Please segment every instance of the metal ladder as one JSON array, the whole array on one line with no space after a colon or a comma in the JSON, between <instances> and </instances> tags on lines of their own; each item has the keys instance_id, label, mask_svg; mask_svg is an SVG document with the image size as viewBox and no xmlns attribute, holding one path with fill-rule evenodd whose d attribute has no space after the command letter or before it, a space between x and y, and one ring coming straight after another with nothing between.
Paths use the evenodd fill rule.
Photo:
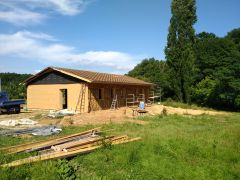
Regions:
<instances>
[{"instance_id":1,"label":"metal ladder","mask_svg":"<svg viewBox=\"0 0 240 180\"><path fill-rule=\"evenodd\" d=\"M116 96L113 100L110 108L111 110L115 110L116 108L117 107L118 109L118 105L117 94ZM116 106L116 105L117 105L117 106Z\"/></svg>"},{"instance_id":2,"label":"metal ladder","mask_svg":"<svg viewBox=\"0 0 240 180\"><path fill-rule=\"evenodd\" d=\"M84 112L85 103L85 99L86 85L84 84L82 84L81 91L80 91L77 103L75 110L76 113L78 106L79 104L79 111L80 113Z\"/></svg>"}]
</instances>

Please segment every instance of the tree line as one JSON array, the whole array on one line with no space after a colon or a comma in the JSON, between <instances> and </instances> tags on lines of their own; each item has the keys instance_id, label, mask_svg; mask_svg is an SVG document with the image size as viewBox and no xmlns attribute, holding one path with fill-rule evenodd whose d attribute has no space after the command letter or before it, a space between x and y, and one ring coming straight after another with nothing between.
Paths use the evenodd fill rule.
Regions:
<instances>
[{"instance_id":1,"label":"tree line","mask_svg":"<svg viewBox=\"0 0 240 180\"><path fill-rule=\"evenodd\" d=\"M177 101L188 103L196 103L200 105L221 109L238 110L240 109L240 28L231 30L225 37L218 37L212 33L204 32L197 34L195 32L194 25L197 21L196 10L196 4L195 0L173 0L171 7L172 16L170 22L167 45L165 49L166 61L161 60L157 60L153 58L145 59L127 74L130 76L139 78L154 83L163 89L165 99L166 98L171 98Z\"/></svg>"},{"instance_id":2,"label":"tree line","mask_svg":"<svg viewBox=\"0 0 240 180\"><path fill-rule=\"evenodd\" d=\"M21 84L22 82L31 76L33 75L29 74L25 74L9 73L8 73L0 73L1 82L2 86L1 85L2 91L3 91L8 93L9 97L9 98L14 99L25 99L26 97L26 89L25 85Z\"/></svg>"},{"instance_id":3,"label":"tree line","mask_svg":"<svg viewBox=\"0 0 240 180\"><path fill-rule=\"evenodd\" d=\"M218 37L212 33L203 32L196 35L196 42L193 47L194 53L196 57L195 66L195 72L190 75L193 78L189 93L190 99L189 103L195 103L199 105L221 109L238 110L240 109L240 28L231 31L224 37ZM156 84L156 86L161 87L163 91L163 98L171 98L177 101L181 101L178 95L177 96L175 86L171 85L177 80L172 77L174 75L169 67L168 63L164 60L156 60L155 58L143 59L142 62L135 66L133 70L129 71L127 75L134 77Z\"/></svg>"}]
</instances>

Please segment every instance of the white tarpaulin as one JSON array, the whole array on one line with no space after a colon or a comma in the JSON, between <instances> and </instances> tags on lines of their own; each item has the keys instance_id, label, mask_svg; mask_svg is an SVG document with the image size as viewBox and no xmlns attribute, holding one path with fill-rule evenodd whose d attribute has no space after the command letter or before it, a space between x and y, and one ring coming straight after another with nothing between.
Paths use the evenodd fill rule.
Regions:
<instances>
[{"instance_id":1,"label":"white tarpaulin","mask_svg":"<svg viewBox=\"0 0 240 180\"><path fill-rule=\"evenodd\" d=\"M40 127L28 128L22 129L6 130L0 130L0 136L15 136L25 134L30 134L38 136L45 136L57 134L61 132L63 130L59 127L55 126L44 126Z\"/></svg>"},{"instance_id":2,"label":"white tarpaulin","mask_svg":"<svg viewBox=\"0 0 240 180\"><path fill-rule=\"evenodd\" d=\"M39 122L34 121L30 119L20 119L18 120L8 120L0 121L0 126L10 126L25 125L34 125L38 123Z\"/></svg>"},{"instance_id":3,"label":"white tarpaulin","mask_svg":"<svg viewBox=\"0 0 240 180\"><path fill-rule=\"evenodd\" d=\"M65 109L57 111L52 110L49 112L48 117L54 118L70 115L72 115L77 114L73 111L69 111L68 109Z\"/></svg>"}]
</instances>

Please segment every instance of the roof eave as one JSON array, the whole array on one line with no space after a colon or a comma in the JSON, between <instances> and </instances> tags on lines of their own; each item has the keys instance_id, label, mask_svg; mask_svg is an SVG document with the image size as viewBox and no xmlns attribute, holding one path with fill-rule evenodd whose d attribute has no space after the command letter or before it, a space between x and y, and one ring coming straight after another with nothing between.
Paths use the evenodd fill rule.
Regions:
<instances>
[{"instance_id":1,"label":"roof eave","mask_svg":"<svg viewBox=\"0 0 240 180\"><path fill-rule=\"evenodd\" d=\"M67 72L63 70L61 70L57 68L54 68L52 69L62 73L76 78L87 82L89 83L93 82L91 80L81 77L71 73Z\"/></svg>"},{"instance_id":2,"label":"roof eave","mask_svg":"<svg viewBox=\"0 0 240 180\"><path fill-rule=\"evenodd\" d=\"M144 83L124 83L114 82L110 82L96 81L92 81L91 84L107 84L122 85L129 85L144 86L152 86L156 85L152 83L146 83L148 84Z\"/></svg>"},{"instance_id":3,"label":"roof eave","mask_svg":"<svg viewBox=\"0 0 240 180\"><path fill-rule=\"evenodd\" d=\"M65 71L63 70L57 69L59 68L52 67L48 67L46 68L34 75L30 77L24 81L23 82L22 84L25 85L29 84L29 82L30 82L38 77L43 74L47 72L46 71L50 70L54 70L69 76L73 76L72 77L88 82L89 83L93 82L91 80L81 77Z\"/></svg>"}]
</instances>

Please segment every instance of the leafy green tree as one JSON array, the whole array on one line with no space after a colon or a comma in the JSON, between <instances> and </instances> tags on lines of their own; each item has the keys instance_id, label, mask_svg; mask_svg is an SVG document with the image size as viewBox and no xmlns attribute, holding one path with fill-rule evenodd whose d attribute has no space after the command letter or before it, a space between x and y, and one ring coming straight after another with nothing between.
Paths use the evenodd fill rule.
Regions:
<instances>
[{"instance_id":1,"label":"leafy green tree","mask_svg":"<svg viewBox=\"0 0 240 180\"><path fill-rule=\"evenodd\" d=\"M145 80L143 81L151 82L155 84L163 90L163 94L165 94L165 96L169 96L171 93L169 79L168 67L165 61L160 61L153 58L149 58L151 59L145 59L140 62L142 63L137 64L134 68L133 70L129 71L127 75L140 79Z\"/></svg>"},{"instance_id":2,"label":"leafy green tree","mask_svg":"<svg viewBox=\"0 0 240 180\"><path fill-rule=\"evenodd\" d=\"M193 27L197 20L196 11L196 4L195 0L173 0L171 6L172 18L171 16L168 38L167 46L165 50L166 57L168 65L170 69L170 76L172 89L174 89L176 98L177 100L186 102L190 102L191 94L191 87L194 80L194 75L196 70L195 67L195 56L194 52L193 47L195 40L195 31Z\"/></svg>"},{"instance_id":3,"label":"leafy green tree","mask_svg":"<svg viewBox=\"0 0 240 180\"><path fill-rule=\"evenodd\" d=\"M203 106L209 106L211 104L211 100L213 100L214 95L216 87L218 86L219 82L218 80L212 79L210 77L206 77L197 84L193 91L193 98L192 100L197 103Z\"/></svg>"},{"instance_id":4,"label":"leafy green tree","mask_svg":"<svg viewBox=\"0 0 240 180\"><path fill-rule=\"evenodd\" d=\"M237 46L240 51L240 28L236 28L238 29L234 29L227 34L226 38L227 38L233 41Z\"/></svg>"},{"instance_id":5,"label":"leafy green tree","mask_svg":"<svg viewBox=\"0 0 240 180\"><path fill-rule=\"evenodd\" d=\"M194 47L197 60L196 60L198 71L198 75L196 80L197 84L195 90L195 92L200 90L201 87L203 88L202 91L206 90L201 86L204 79L209 78L215 81L219 82L216 87L212 89L211 100L206 103L204 99L198 98L198 103L203 104L214 107L224 109L240 109L239 103L240 85L240 51L238 48L238 44L231 38L229 38L229 33L227 37L223 38L219 38L212 34L203 32L197 35L197 39L196 43Z\"/></svg>"}]
</instances>

